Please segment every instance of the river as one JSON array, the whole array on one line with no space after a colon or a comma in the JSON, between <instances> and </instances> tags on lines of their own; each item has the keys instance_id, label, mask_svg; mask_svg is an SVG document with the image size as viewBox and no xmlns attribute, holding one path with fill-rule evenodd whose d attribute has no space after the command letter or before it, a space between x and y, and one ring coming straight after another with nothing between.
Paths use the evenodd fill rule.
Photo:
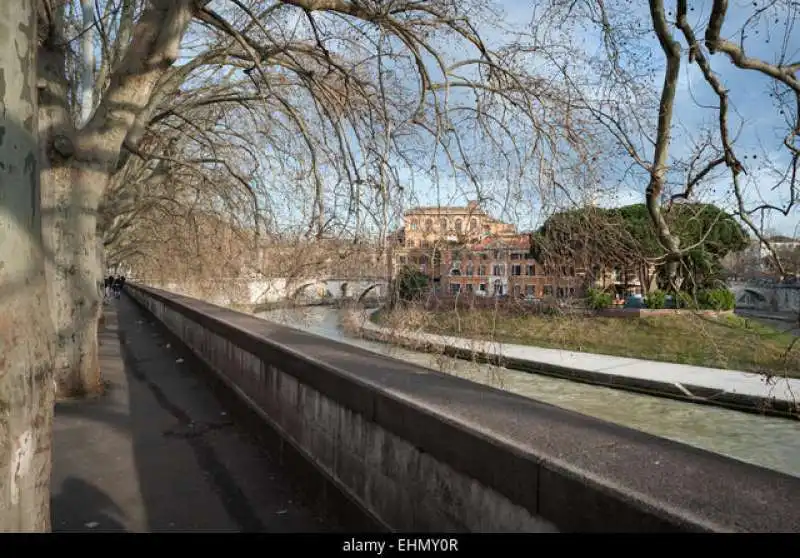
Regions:
<instances>
[{"instance_id":1,"label":"river","mask_svg":"<svg viewBox=\"0 0 800 558\"><path fill-rule=\"evenodd\" d=\"M261 318L277 322L334 340L478 382L567 409L778 471L800 477L800 421L768 417L579 383L436 355L427 354L348 336L340 326L340 312L323 306L302 309L278 310L257 314Z\"/></svg>"}]
</instances>

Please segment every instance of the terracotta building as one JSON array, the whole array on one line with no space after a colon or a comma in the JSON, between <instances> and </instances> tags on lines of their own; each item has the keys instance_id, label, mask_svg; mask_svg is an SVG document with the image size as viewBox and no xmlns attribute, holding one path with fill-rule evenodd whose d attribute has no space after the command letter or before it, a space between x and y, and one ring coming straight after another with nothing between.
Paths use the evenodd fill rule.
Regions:
<instances>
[{"instance_id":1,"label":"terracotta building","mask_svg":"<svg viewBox=\"0 0 800 558\"><path fill-rule=\"evenodd\" d=\"M404 214L404 225L395 235L396 248L394 252L395 269L412 266L429 276L438 292L453 294L462 293L483 296L543 297L552 296L563 298L583 295L584 277L565 265L558 269L551 269L531 257L529 234L520 234L514 225L502 222L490 216L473 201L465 207L420 207L411 209Z\"/></svg>"}]
</instances>

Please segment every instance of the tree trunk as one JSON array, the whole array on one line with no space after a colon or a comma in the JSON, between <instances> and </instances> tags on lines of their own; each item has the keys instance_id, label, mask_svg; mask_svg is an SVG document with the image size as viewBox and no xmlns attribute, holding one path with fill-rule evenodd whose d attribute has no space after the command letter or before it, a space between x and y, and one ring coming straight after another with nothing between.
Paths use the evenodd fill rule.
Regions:
<instances>
[{"instance_id":1,"label":"tree trunk","mask_svg":"<svg viewBox=\"0 0 800 558\"><path fill-rule=\"evenodd\" d=\"M61 167L42 172L44 206L47 210L44 229L45 245L52 258L48 266L48 283L52 319L56 329L55 377L57 398L80 397L100 392L102 388L99 366L97 333L102 306L98 285L101 275L97 250L96 217L92 209L97 207L98 190L102 191L103 181L93 181L78 169Z\"/></svg>"},{"instance_id":2,"label":"tree trunk","mask_svg":"<svg viewBox=\"0 0 800 558\"><path fill-rule=\"evenodd\" d=\"M89 122L79 132L74 129L68 109L64 68L64 43L57 9L51 21L41 23L40 35L45 37L39 53L40 119L43 200L47 203L43 214L46 251L50 255L47 272L50 293L52 297L52 316L57 333L56 378L58 395L63 397L78 396L99 391L101 386L98 358L97 329L102 308L98 285L102 271L96 254L98 209L112 172L116 169L123 143L139 115L147 106L157 82L177 57L180 41L191 19L194 4L189 0L151 0L140 17L125 57L111 78L103 99Z\"/></svg>"},{"instance_id":3,"label":"tree trunk","mask_svg":"<svg viewBox=\"0 0 800 558\"><path fill-rule=\"evenodd\" d=\"M48 310L41 232L38 165L36 71L36 4L34 0L21 0L17 2L0 2L0 66L2 73L0 92L0 193L3 209L0 213L0 365L0 532L47 532L50 527L50 483L53 398L52 327Z\"/></svg>"},{"instance_id":4,"label":"tree trunk","mask_svg":"<svg viewBox=\"0 0 800 558\"><path fill-rule=\"evenodd\" d=\"M94 44L94 0L81 0L81 4L83 20L83 28L81 32L81 52L82 58L81 87L81 125L87 124L91 116L94 102L93 76L95 67Z\"/></svg>"},{"instance_id":5,"label":"tree trunk","mask_svg":"<svg viewBox=\"0 0 800 558\"><path fill-rule=\"evenodd\" d=\"M42 203L42 224L44 247L47 254L46 272L51 316L55 329L55 381L57 398L80 397L101 391L97 339L97 330L102 307L97 284L101 272L97 258L96 211L105 184L102 174L90 173L75 167L74 131L67 105L67 82L64 73L64 50L46 40L39 50L38 70L39 86L39 120Z\"/></svg>"}]
</instances>

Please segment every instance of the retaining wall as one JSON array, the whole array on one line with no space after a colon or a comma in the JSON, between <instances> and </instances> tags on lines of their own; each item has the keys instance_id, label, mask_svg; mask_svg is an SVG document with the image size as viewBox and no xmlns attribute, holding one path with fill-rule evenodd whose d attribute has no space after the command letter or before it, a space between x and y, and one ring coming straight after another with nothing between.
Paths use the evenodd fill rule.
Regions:
<instances>
[{"instance_id":1,"label":"retaining wall","mask_svg":"<svg viewBox=\"0 0 800 558\"><path fill-rule=\"evenodd\" d=\"M215 372L234 393L338 489L388 530L426 532L560 532L800 531L800 479L763 469L400 361L189 298L131 284L126 290Z\"/></svg>"}]
</instances>

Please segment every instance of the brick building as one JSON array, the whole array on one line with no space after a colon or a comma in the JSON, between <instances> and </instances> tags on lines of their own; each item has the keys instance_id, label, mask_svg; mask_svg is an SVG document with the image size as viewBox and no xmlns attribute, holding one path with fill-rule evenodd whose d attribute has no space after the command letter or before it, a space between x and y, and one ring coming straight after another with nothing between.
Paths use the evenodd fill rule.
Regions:
<instances>
[{"instance_id":1,"label":"brick building","mask_svg":"<svg viewBox=\"0 0 800 558\"><path fill-rule=\"evenodd\" d=\"M526 234L509 237L490 236L462 250L453 251L444 258L442 276L446 278L446 290L451 294L461 293L488 296L534 297L539 298L550 296L561 298L570 298L583 295L584 279L572 268L553 269L530 257L530 237Z\"/></svg>"},{"instance_id":2,"label":"brick building","mask_svg":"<svg viewBox=\"0 0 800 558\"><path fill-rule=\"evenodd\" d=\"M428 275L439 292L453 294L462 293L483 296L541 297L554 296L561 298L582 296L584 291L584 276L567 266L552 270L530 256L530 238L528 234L520 234L514 225L497 220L481 209L476 202L471 202L465 207L418 207L405 212L403 226L395 235L395 270L409 265Z\"/></svg>"}]
</instances>

